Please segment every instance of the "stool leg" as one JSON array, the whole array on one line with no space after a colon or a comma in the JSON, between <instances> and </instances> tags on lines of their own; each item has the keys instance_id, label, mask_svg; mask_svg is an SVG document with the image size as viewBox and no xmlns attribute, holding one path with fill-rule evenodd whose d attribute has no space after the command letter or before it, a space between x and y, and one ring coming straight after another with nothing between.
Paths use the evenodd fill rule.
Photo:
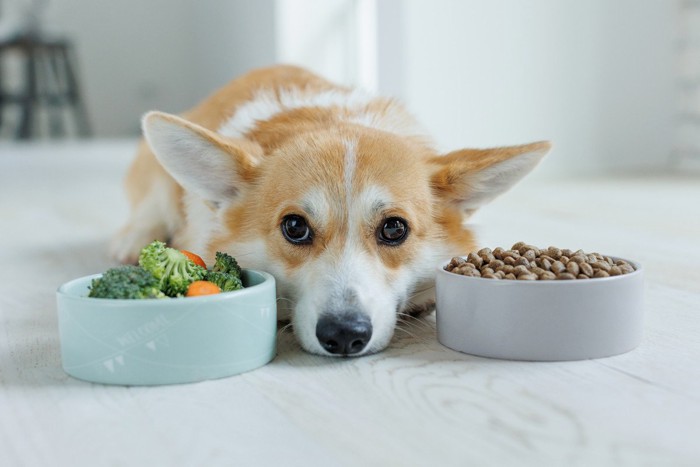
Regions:
<instances>
[{"instance_id":1,"label":"stool leg","mask_svg":"<svg viewBox=\"0 0 700 467\"><path fill-rule=\"evenodd\" d=\"M3 121L4 111L5 107L4 102L5 99L3 86L4 72L4 62L3 64L4 56L4 48L0 48L0 137L2 137Z\"/></svg>"},{"instance_id":2,"label":"stool leg","mask_svg":"<svg viewBox=\"0 0 700 467\"><path fill-rule=\"evenodd\" d=\"M65 75L67 87L67 94L71 103L73 104L75 117L77 123L80 136L84 137L88 137L92 134L85 106L82 99L82 94L79 88L76 73L74 68L76 61L72 52L66 48L62 48L63 62L65 66Z\"/></svg>"},{"instance_id":3,"label":"stool leg","mask_svg":"<svg viewBox=\"0 0 700 467\"><path fill-rule=\"evenodd\" d=\"M33 46L29 45L26 51L25 74L26 81L25 90L20 103L21 111L21 116L16 135L16 139L30 139L33 133L33 129L35 117L34 113L37 95L36 88L36 50Z\"/></svg>"},{"instance_id":4,"label":"stool leg","mask_svg":"<svg viewBox=\"0 0 700 467\"><path fill-rule=\"evenodd\" d=\"M43 84L43 88L47 94L48 103L50 107L49 112L49 129L51 137L58 137L66 134L64 120L63 101L65 101L65 84L62 79L60 60L60 55L52 47L45 50L44 62L46 70L46 79Z\"/></svg>"}]
</instances>

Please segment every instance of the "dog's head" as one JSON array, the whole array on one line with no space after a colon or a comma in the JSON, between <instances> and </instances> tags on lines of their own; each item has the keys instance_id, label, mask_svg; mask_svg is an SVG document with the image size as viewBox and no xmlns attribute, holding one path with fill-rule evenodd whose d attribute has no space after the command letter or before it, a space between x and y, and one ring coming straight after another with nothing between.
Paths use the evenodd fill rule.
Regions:
<instances>
[{"instance_id":1,"label":"dog's head","mask_svg":"<svg viewBox=\"0 0 700 467\"><path fill-rule=\"evenodd\" d=\"M549 150L548 142L485 150L462 150L439 156L419 139L407 138L355 125L321 131L302 133L264 149L258 144L245 140L229 139L177 117L160 113L149 113L144 119L144 135L162 165L187 191L204 200L200 209L207 211L210 235L208 257L216 251L228 251L248 267L270 271L277 279L281 308L289 311L298 340L307 351L325 355L359 355L384 349L391 339L398 314L415 306L414 295L431 286L435 268L441 259L473 249L473 237L462 223L469 214L506 190L531 170Z\"/></svg>"}]
</instances>

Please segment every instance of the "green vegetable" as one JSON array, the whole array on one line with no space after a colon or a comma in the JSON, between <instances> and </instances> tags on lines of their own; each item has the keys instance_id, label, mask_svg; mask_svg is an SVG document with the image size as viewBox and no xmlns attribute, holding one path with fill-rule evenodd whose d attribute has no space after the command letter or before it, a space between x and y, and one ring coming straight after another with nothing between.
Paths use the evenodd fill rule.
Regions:
<instances>
[{"instance_id":1,"label":"green vegetable","mask_svg":"<svg viewBox=\"0 0 700 467\"><path fill-rule=\"evenodd\" d=\"M206 280L215 284L220 288L222 292L227 292L242 289L243 287L241 280L239 277L233 274L229 273L214 271L212 271L207 274Z\"/></svg>"},{"instance_id":2,"label":"green vegetable","mask_svg":"<svg viewBox=\"0 0 700 467\"><path fill-rule=\"evenodd\" d=\"M231 256L225 253L220 252L216 252L215 258L215 262L212 268L212 271L208 273L207 280L214 283L221 288L222 292L225 292L242 289L243 287L241 280L241 269L236 260Z\"/></svg>"},{"instance_id":3,"label":"green vegetable","mask_svg":"<svg viewBox=\"0 0 700 467\"><path fill-rule=\"evenodd\" d=\"M221 272L231 274L239 278L240 280L241 274L241 269L236 260L231 256L225 253L220 252L216 252L215 263L212 268L212 271L217 272Z\"/></svg>"},{"instance_id":4,"label":"green vegetable","mask_svg":"<svg viewBox=\"0 0 700 467\"><path fill-rule=\"evenodd\" d=\"M181 296L185 294L189 285L196 280L203 280L207 274L207 270L197 265L184 254L176 249L167 247L165 243L159 241L155 241L150 244L141 250L139 258L139 265L154 276L159 282L159 287L167 296Z\"/></svg>"},{"instance_id":5,"label":"green vegetable","mask_svg":"<svg viewBox=\"0 0 700 467\"><path fill-rule=\"evenodd\" d=\"M159 281L149 272L140 267L131 265L126 265L109 269L99 278L93 279L89 291L89 297L98 298L125 299L150 299L167 298L159 288Z\"/></svg>"}]
</instances>

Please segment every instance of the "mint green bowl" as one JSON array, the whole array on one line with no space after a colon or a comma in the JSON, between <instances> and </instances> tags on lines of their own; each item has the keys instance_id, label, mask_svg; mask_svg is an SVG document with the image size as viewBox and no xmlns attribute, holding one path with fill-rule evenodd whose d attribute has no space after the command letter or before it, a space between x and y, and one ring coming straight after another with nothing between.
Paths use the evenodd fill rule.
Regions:
<instances>
[{"instance_id":1,"label":"mint green bowl","mask_svg":"<svg viewBox=\"0 0 700 467\"><path fill-rule=\"evenodd\" d=\"M126 385L155 385L193 382L230 376L263 366L274 358L276 351L276 301L275 280L269 273L255 270L244 270L242 276L245 288L237 291L199 297L166 299L132 300L97 299L87 297L88 287L97 275L83 277L63 284L57 291L57 303L62 361L65 372L76 378L92 382Z\"/></svg>"}]
</instances>

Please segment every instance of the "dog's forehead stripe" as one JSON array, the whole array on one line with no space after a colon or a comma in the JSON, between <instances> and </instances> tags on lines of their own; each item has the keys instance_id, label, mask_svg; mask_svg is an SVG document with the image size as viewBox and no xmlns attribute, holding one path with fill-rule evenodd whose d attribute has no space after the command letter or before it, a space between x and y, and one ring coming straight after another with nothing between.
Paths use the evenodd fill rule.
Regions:
<instances>
[{"instance_id":1,"label":"dog's forehead stripe","mask_svg":"<svg viewBox=\"0 0 700 467\"><path fill-rule=\"evenodd\" d=\"M353 181L356 169L357 159L357 145L355 141L346 140L344 143L345 150L344 163L344 180L345 196L346 208L349 212L350 205L352 207Z\"/></svg>"},{"instance_id":2,"label":"dog's forehead stripe","mask_svg":"<svg viewBox=\"0 0 700 467\"><path fill-rule=\"evenodd\" d=\"M358 164L357 143L354 141L345 141L344 174L345 206L347 223L349 228L356 224L371 221L391 203L392 198L389 192L384 188L376 184L365 186L358 186L357 178Z\"/></svg>"},{"instance_id":3,"label":"dog's forehead stripe","mask_svg":"<svg viewBox=\"0 0 700 467\"><path fill-rule=\"evenodd\" d=\"M378 217L384 212L394 206L394 200L390 190L378 183L369 182L366 177L361 176L358 164L361 160L357 152L358 144L355 140L343 140L342 145L342 181L334 187L322 185L315 185L305 190L298 202L301 209L312 219L313 223L327 231L334 232L347 240L358 242L360 235L367 231L367 227L376 222ZM362 181L362 186L358 185Z\"/></svg>"}]
</instances>

